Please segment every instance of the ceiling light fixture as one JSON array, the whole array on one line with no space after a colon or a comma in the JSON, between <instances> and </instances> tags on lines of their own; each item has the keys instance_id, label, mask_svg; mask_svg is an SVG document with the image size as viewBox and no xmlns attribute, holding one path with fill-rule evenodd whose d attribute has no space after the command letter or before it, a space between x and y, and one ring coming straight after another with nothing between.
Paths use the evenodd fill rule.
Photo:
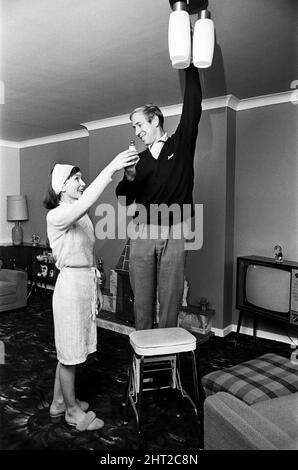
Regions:
<instances>
[{"instance_id":1,"label":"ceiling light fixture","mask_svg":"<svg viewBox=\"0 0 298 470\"><path fill-rule=\"evenodd\" d=\"M173 68L178 69L184 69L190 65L191 55L191 42L190 19L188 14L186 1L177 1L175 2L170 2L173 10L169 18L168 37L169 53Z\"/></svg>"},{"instance_id":2,"label":"ceiling light fixture","mask_svg":"<svg viewBox=\"0 0 298 470\"><path fill-rule=\"evenodd\" d=\"M211 66L213 58L214 50L214 24L211 18L210 12L206 9L199 11L199 17L195 24L193 38L193 63L196 67L201 68L207 68Z\"/></svg>"},{"instance_id":3,"label":"ceiling light fixture","mask_svg":"<svg viewBox=\"0 0 298 470\"><path fill-rule=\"evenodd\" d=\"M195 24L193 36L192 52L193 64L199 68L207 68L211 66L213 58L215 38L214 37L214 24L211 18L211 13L207 10L208 0L191 0L185 1L168 0L173 11L170 15L169 20L168 37L169 53L173 68L180 69L189 67L191 59L191 27L189 14L198 13L198 19Z\"/></svg>"}]
</instances>

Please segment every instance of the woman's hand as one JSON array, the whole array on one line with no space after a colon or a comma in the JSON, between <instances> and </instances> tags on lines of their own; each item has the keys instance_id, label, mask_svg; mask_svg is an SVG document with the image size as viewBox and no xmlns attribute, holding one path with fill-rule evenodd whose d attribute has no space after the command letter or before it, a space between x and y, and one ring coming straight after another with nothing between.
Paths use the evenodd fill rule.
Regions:
<instances>
[{"instance_id":1,"label":"woman's hand","mask_svg":"<svg viewBox=\"0 0 298 470\"><path fill-rule=\"evenodd\" d=\"M137 150L129 150L129 149L120 153L110 162L106 168L110 170L113 175L115 172L120 170L129 166L135 165L139 159L138 155L136 151Z\"/></svg>"}]
</instances>

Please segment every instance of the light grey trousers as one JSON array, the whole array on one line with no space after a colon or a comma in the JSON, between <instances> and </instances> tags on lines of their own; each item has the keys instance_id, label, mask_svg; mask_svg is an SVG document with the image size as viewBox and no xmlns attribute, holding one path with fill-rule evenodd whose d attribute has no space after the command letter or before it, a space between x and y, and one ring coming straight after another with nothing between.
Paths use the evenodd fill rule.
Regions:
<instances>
[{"instance_id":1,"label":"light grey trousers","mask_svg":"<svg viewBox=\"0 0 298 470\"><path fill-rule=\"evenodd\" d=\"M153 328L153 324L155 320L155 315L156 295L158 295L159 307L159 316L158 327L173 327L177 326L178 313L184 287L184 274L186 254L184 248L184 239L172 239L170 230L168 238L164 239L160 236L157 240L149 237L145 239L138 238L130 241L130 281L132 289L134 293L134 303L135 325L136 330L147 329Z\"/></svg>"}]
</instances>

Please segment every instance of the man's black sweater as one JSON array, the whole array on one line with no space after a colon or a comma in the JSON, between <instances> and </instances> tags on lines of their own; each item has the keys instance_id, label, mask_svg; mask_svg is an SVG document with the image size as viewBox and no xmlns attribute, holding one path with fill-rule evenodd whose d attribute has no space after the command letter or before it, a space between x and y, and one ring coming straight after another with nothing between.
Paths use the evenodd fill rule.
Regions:
<instances>
[{"instance_id":1,"label":"man's black sweater","mask_svg":"<svg viewBox=\"0 0 298 470\"><path fill-rule=\"evenodd\" d=\"M179 124L174 134L167 139L157 159L152 156L148 148L139 155L140 159L136 166L136 178L129 183L125 175L116 188L116 196L126 196L126 205L136 202L145 206L147 213L147 222L150 222L149 212L151 204L164 204L168 205L177 204L181 207L181 214L183 204L191 205L191 212L193 216L193 200L192 195L194 179L194 173L193 162L198 131L198 126L201 114L201 107L202 95L198 70L192 65L185 70L185 88L182 113Z\"/></svg>"}]
</instances>

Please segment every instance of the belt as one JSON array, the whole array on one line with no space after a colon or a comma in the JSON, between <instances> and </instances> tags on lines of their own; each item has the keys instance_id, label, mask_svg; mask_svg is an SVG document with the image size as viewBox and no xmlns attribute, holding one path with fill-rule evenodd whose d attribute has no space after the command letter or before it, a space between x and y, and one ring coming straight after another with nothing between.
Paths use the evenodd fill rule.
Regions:
<instances>
[{"instance_id":1,"label":"belt","mask_svg":"<svg viewBox=\"0 0 298 470\"><path fill-rule=\"evenodd\" d=\"M89 270L94 268L91 266L64 266L60 269L72 269L85 270Z\"/></svg>"}]
</instances>

